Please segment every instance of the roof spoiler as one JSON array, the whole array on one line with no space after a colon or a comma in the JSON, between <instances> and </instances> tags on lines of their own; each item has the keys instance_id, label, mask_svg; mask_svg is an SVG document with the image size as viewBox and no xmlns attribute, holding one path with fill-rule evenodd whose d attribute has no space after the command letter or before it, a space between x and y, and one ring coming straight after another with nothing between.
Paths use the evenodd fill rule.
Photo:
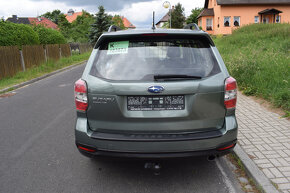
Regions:
<instances>
[{"instance_id":1,"label":"roof spoiler","mask_svg":"<svg viewBox=\"0 0 290 193\"><path fill-rule=\"evenodd\" d=\"M196 23L190 23L192 24L188 24L182 29L187 29L196 30L200 31L200 29Z\"/></svg>"},{"instance_id":2,"label":"roof spoiler","mask_svg":"<svg viewBox=\"0 0 290 193\"><path fill-rule=\"evenodd\" d=\"M115 25L111 25L108 30L108 32L114 32L122 30L121 29L120 27L119 29L119 27Z\"/></svg>"}]
</instances>

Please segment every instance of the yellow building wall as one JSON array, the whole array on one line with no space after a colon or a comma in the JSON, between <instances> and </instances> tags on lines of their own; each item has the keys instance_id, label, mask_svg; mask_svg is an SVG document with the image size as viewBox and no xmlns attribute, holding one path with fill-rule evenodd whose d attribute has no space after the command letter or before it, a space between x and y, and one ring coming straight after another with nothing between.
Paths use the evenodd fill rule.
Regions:
<instances>
[{"instance_id":1,"label":"yellow building wall","mask_svg":"<svg viewBox=\"0 0 290 193\"><path fill-rule=\"evenodd\" d=\"M214 28L215 24L214 17L212 16L204 16L200 18L199 19L198 26L201 26L202 27L202 31L203 30L210 34L214 34ZM206 27L206 21L208 18L211 19L209 18L213 19L213 30L208 30L207 32Z\"/></svg>"},{"instance_id":2,"label":"yellow building wall","mask_svg":"<svg viewBox=\"0 0 290 193\"><path fill-rule=\"evenodd\" d=\"M283 12L283 13L278 14L281 16L281 23L290 23L290 5L274 5L276 4L270 5L239 5L233 6L229 5L223 6L217 5L216 0L209 0L209 3L208 8L214 8L213 31L207 31L208 33L217 35L218 34L231 34L233 30L239 28L233 25L234 21L234 16L239 16L240 18L240 26L255 23L255 16L261 16L257 13L259 12L268 9L274 8ZM224 23L224 17L227 16L231 17L230 20L230 26L225 28ZM199 19L202 19L202 27L204 31L206 28L206 19L210 16L205 16ZM269 22L273 24L273 15L269 15ZM259 23L261 20L261 18L259 18Z\"/></svg>"}]
</instances>

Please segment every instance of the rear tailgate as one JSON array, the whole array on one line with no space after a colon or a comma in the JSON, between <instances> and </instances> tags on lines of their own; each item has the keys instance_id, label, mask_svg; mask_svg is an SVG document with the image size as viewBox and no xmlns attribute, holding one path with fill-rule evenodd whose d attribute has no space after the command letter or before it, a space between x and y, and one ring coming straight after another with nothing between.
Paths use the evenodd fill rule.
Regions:
<instances>
[{"instance_id":1,"label":"rear tailgate","mask_svg":"<svg viewBox=\"0 0 290 193\"><path fill-rule=\"evenodd\" d=\"M132 83L114 83L105 81L89 75L88 86L88 96L89 106L87 112L88 122L91 130L127 132L125 131L136 132L170 132L193 131L202 131L219 129L223 126L225 114L224 99L224 78L222 74L218 74L205 80L176 81L172 82ZM178 110L151 109L149 110L130 110L128 107L128 97L145 96L152 98L162 98L168 96L184 96L184 109ZM161 93L153 94L148 92L148 88L153 85L158 85L163 86L165 90Z\"/></svg>"},{"instance_id":2,"label":"rear tailgate","mask_svg":"<svg viewBox=\"0 0 290 193\"><path fill-rule=\"evenodd\" d=\"M87 112L88 123L91 129L95 131L134 133L154 132L159 133L169 133L216 130L223 126L226 112L224 105L224 82L226 77L221 70L212 50L212 42L206 35L198 35L156 34L142 34L139 36L132 36L108 37L107 39L99 41L98 53L90 73L86 78L88 86L88 98L89 104ZM155 75L167 75L173 74L199 77L201 79L189 80L154 80ZM159 93L154 93L148 92L148 88L153 86L165 88Z\"/></svg>"}]
</instances>

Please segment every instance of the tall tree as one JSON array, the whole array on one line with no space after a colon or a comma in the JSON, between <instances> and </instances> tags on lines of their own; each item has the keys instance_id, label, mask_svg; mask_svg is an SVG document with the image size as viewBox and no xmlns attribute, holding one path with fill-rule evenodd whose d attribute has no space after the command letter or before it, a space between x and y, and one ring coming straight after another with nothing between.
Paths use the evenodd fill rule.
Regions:
<instances>
[{"instance_id":1,"label":"tall tree","mask_svg":"<svg viewBox=\"0 0 290 193\"><path fill-rule=\"evenodd\" d=\"M58 26L60 30L60 31L64 36L67 39L71 38L70 37L71 30L71 26L72 24L67 21L69 20L67 20L65 15L64 14L60 14L58 18Z\"/></svg>"},{"instance_id":2,"label":"tall tree","mask_svg":"<svg viewBox=\"0 0 290 193\"><path fill-rule=\"evenodd\" d=\"M62 14L60 10L56 9L58 10L54 10L51 12L47 12L44 14L40 16L42 16L48 19L49 19L55 23L58 24L59 18L60 15Z\"/></svg>"},{"instance_id":3,"label":"tall tree","mask_svg":"<svg viewBox=\"0 0 290 193\"><path fill-rule=\"evenodd\" d=\"M94 20L93 15L92 15L84 10L81 16L78 16L76 20L72 22L72 26L70 31L71 33L71 37L74 42L78 42L85 43L89 42L89 36L91 24L95 23L94 22Z\"/></svg>"},{"instance_id":4,"label":"tall tree","mask_svg":"<svg viewBox=\"0 0 290 193\"><path fill-rule=\"evenodd\" d=\"M176 28L179 29L184 27L185 20L184 9L180 3L178 3L175 7L171 14L172 14L172 28Z\"/></svg>"},{"instance_id":5,"label":"tall tree","mask_svg":"<svg viewBox=\"0 0 290 193\"><path fill-rule=\"evenodd\" d=\"M197 18L199 14L203 11L203 8L194 8L196 9L192 9L191 12L191 13L186 20L187 25L188 24L192 23L196 23L196 24L198 23L198 19Z\"/></svg>"},{"instance_id":6,"label":"tall tree","mask_svg":"<svg viewBox=\"0 0 290 193\"><path fill-rule=\"evenodd\" d=\"M47 12L41 16L51 20L53 22L57 24L60 30L60 31L66 39L69 39L70 37L71 25L72 24L68 22L65 15L63 13L62 14L60 10L56 9L51 12Z\"/></svg>"},{"instance_id":7,"label":"tall tree","mask_svg":"<svg viewBox=\"0 0 290 193\"><path fill-rule=\"evenodd\" d=\"M94 23L91 26L89 37L90 42L91 44L95 44L98 39L105 30L106 32L112 23L112 17L105 13L105 10L103 6L99 6L98 8L99 10L97 14L96 13L96 18Z\"/></svg>"},{"instance_id":8,"label":"tall tree","mask_svg":"<svg viewBox=\"0 0 290 193\"><path fill-rule=\"evenodd\" d=\"M115 15L112 19L113 25L115 25L121 28L121 29L125 29L125 27L122 19L120 15Z\"/></svg>"}]
</instances>

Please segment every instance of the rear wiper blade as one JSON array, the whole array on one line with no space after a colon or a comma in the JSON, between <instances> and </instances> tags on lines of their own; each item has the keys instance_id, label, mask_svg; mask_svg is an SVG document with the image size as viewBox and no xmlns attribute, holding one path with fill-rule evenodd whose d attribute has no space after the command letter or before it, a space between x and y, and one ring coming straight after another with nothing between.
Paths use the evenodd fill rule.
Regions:
<instances>
[{"instance_id":1,"label":"rear wiper blade","mask_svg":"<svg viewBox=\"0 0 290 193\"><path fill-rule=\"evenodd\" d=\"M192 79L190 80L195 79L200 79L203 77L197 76L186 75L180 74L161 74L157 75L154 75L154 80L179 80L190 79L188 80Z\"/></svg>"}]
</instances>

